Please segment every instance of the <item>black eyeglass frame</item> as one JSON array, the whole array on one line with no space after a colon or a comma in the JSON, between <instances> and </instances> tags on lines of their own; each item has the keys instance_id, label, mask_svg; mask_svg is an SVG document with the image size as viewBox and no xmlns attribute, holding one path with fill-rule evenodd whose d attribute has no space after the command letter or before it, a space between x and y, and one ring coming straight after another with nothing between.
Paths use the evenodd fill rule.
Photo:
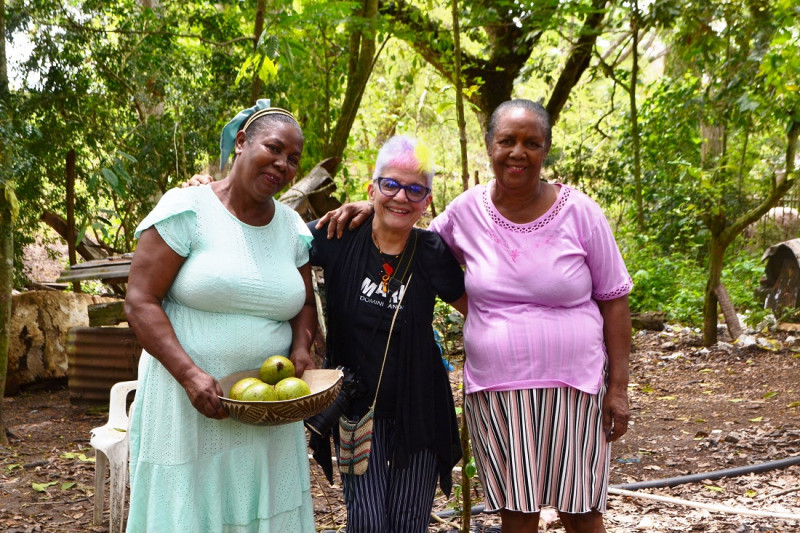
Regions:
<instances>
[{"instance_id":1,"label":"black eyeglass frame","mask_svg":"<svg viewBox=\"0 0 800 533\"><path fill-rule=\"evenodd\" d=\"M401 190L405 190L406 197L410 202L417 203L424 201L432 192L431 188L419 184L403 185L399 183L396 179L388 177L379 177L373 180L377 182L379 190L384 196L391 197L395 197ZM384 181L392 181L398 186L397 190L392 194L386 192L383 187ZM412 191L417 188L425 190L425 195L420 198L415 200L409 196L409 191Z\"/></svg>"}]
</instances>

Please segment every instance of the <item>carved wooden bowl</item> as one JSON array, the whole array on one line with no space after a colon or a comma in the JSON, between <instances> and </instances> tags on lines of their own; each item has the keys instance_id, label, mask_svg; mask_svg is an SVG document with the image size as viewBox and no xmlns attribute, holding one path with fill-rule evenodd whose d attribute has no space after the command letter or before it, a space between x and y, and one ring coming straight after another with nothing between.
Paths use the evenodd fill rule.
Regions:
<instances>
[{"instance_id":1,"label":"carved wooden bowl","mask_svg":"<svg viewBox=\"0 0 800 533\"><path fill-rule=\"evenodd\" d=\"M221 398L223 404L227 409L231 418L243 423L254 425L277 425L301 421L321 412L331 404L338 394L341 388L343 376L342 371L337 369L312 369L304 371L302 378L308 385L311 390L311 394L297 399L276 401L244 401L234 400L228 397L231 387L238 381L246 377L258 377L260 369L254 369L231 374L219 380L224 394Z\"/></svg>"}]
</instances>

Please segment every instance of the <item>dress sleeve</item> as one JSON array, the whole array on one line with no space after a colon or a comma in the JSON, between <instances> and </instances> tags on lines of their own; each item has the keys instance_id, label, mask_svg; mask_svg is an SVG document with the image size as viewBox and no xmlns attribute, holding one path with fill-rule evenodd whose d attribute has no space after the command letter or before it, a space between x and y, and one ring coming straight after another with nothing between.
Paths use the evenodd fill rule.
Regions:
<instances>
[{"instance_id":1,"label":"dress sleeve","mask_svg":"<svg viewBox=\"0 0 800 533\"><path fill-rule=\"evenodd\" d=\"M309 262L309 252L312 245L313 237L309 229L298 213L291 209L291 214L293 217L292 222L297 235L298 235L295 259L295 263L297 267L304 265Z\"/></svg>"},{"instance_id":2,"label":"dress sleeve","mask_svg":"<svg viewBox=\"0 0 800 533\"><path fill-rule=\"evenodd\" d=\"M601 301L616 299L630 293L633 288L633 283L625 264L610 227L602 211L596 218L594 230L587 244L587 254L586 261L592 274L592 298Z\"/></svg>"},{"instance_id":3,"label":"dress sleeve","mask_svg":"<svg viewBox=\"0 0 800 533\"><path fill-rule=\"evenodd\" d=\"M195 234L196 222L196 207L194 198L197 191L191 189L171 189L163 196L156 206L144 219L135 230L134 236L138 239L143 231L151 227L155 227L168 246L180 256L187 257L191 250L191 245Z\"/></svg>"}]
</instances>

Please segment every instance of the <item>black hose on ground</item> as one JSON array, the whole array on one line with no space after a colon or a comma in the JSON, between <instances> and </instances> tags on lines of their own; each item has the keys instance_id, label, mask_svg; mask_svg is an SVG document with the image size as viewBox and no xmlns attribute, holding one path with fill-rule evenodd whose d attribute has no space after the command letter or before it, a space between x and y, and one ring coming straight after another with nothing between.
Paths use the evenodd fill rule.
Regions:
<instances>
[{"instance_id":1,"label":"black hose on ground","mask_svg":"<svg viewBox=\"0 0 800 533\"><path fill-rule=\"evenodd\" d=\"M733 477L747 474L764 472L776 469L780 469L795 465L800 464L800 456L795 456L778 460L732 468L703 473L693 474L663 479L613 485L609 487L612 488L631 490L638 490L648 488L654 488L671 487L682 484L717 479L725 477Z\"/></svg>"},{"instance_id":2,"label":"black hose on ground","mask_svg":"<svg viewBox=\"0 0 800 533\"><path fill-rule=\"evenodd\" d=\"M456 514L455 510L451 509L433 513L438 517L444 519L452 517ZM484 512L485 506L481 504L471 507L471 515L475 515Z\"/></svg>"}]
</instances>

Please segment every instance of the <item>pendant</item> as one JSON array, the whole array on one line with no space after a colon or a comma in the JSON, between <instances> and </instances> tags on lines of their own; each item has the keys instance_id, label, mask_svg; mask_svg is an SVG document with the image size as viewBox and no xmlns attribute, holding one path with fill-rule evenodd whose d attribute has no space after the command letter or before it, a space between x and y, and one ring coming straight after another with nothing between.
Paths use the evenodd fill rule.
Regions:
<instances>
[{"instance_id":1,"label":"pendant","mask_svg":"<svg viewBox=\"0 0 800 533\"><path fill-rule=\"evenodd\" d=\"M381 279L382 283L382 290L385 296L387 294L388 290L388 283L391 278L389 274L384 274Z\"/></svg>"}]
</instances>

